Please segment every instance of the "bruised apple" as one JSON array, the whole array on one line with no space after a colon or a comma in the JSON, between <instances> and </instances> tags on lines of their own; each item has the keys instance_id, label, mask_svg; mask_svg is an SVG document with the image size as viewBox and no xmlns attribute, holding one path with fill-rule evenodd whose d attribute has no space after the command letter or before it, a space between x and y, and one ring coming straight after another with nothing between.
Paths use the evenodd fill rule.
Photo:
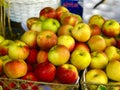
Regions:
<instances>
[{"instance_id":1,"label":"bruised apple","mask_svg":"<svg viewBox=\"0 0 120 90\"><path fill-rule=\"evenodd\" d=\"M27 73L27 66L26 62L22 59L15 59L17 60L12 60L5 63L3 69L4 67L4 71L7 76L7 77L17 79L15 78L19 78L23 76Z\"/></svg>"},{"instance_id":2,"label":"bruised apple","mask_svg":"<svg viewBox=\"0 0 120 90\"><path fill-rule=\"evenodd\" d=\"M44 30L40 32L39 33L37 36L37 44L40 48L44 50L48 50L52 47L57 44L57 36L53 31L49 30Z\"/></svg>"}]
</instances>

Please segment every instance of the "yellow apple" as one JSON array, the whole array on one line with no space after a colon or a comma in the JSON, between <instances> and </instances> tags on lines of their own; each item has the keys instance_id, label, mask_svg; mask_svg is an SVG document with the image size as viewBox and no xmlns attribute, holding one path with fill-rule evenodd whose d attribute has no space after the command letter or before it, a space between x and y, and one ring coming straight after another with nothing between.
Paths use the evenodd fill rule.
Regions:
<instances>
[{"instance_id":1,"label":"yellow apple","mask_svg":"<svg viewBox=\"0 0 120 90\"><path fill-rule=\"evenodd\" d=\"M101 69L91 69L87 71L85 75L86 79L85 77L86 83L94 83L89 86L90 89L88 90L96 90L97 86L93 84L107 84L108 82L108 78L105 72L106 71L104 71Z\"/></svg>"},{"instance_id":2,"label":"yellow apple","mask_svg":"<svg viewBox=\"0 0 120 90\"><path fill-rule=\"evenodd\" d=\"M120 69L120 61L116 60L111 60L113 61L109 61L108 65L106 67L106 73L109 79L116 81L120 81L120 71L119 73Z\"/></svg>"}]
</instances>

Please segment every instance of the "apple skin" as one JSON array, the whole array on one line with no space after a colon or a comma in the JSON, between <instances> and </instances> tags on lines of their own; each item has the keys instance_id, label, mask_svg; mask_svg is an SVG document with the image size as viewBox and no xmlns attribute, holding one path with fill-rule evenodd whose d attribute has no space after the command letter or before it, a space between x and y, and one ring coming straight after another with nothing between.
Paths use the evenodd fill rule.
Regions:
<instances>
[{"instance_id":1,"label":"apple skin","mask_svg":"<svg viewBox=\"0 0 120 90\"><path fill-rule=\"evenodd\" d=\"M77 67L78 70L83 70L89 66L91 61L91 56L89 52L84 50L76 49L71 53L70 61L71 63L72 64Z\"/></svg>"},{"instance_id":2,"label":"apple skin","mask_svg":"<svg viewBox=\"0 0 120 90\"><path fill-rule=\"evenodd\" d=\"M37 56L38 50L33 48L34 49L31 48L29 52L29 54L25 61L30 64L38 63L37 62Z\"/></svg>"},{"instance_id":3,"label":"apple skin","mask_svg":"<svg viewBox=\"0 0 120 90\"><path fill-rule=\"evenodd\" d=\"M57 80L64 84L75 84L79 77L78 71L76 67L74 65L70 64L64 64L62 65L57 67L56 72L56 76Z\"/></svg>"},{"instance_id":4,"label":"apple skin","mask_svg":"<svg viewBox=\"0 0 120 90\"><path fill-rule=\"evenodd\" d=\"M68 35L72 36L71 31L73 28L73 26L68 24L64 24L66 25L61 25L59 29L58 30L57 34L58 36L63 35Z\"/></svg>"},{"instance_id":5,"label":"apple skin","mask_svg":"<svg viewBox=\"0 0 120 90\"><path fill-rule=\"evenodd\" d=\"M40 18L41 16L45 18L56 18L56 10L54 8L50 7L44 7L41 11L40 9L39 16Z\"/></svg>"},{"instance_id":6,"label":"apple skin","mask_svg":"<svg viewBox=\"0 0 120 90\"><path fill-rule=\"evenodd\" d=\"M48 51L43 50L39 50L37 56L37 63L39 64L44 62L48 62Z\"/></svg>"},{"instance_id":7,"label":"apple skin","mask_svg":"<svg viewBox=\"0 0 120 90\"><path fill-rule=\"evenodd\" d=\"M1 34L0 37L0 43L5 40L5 39Z\"/></svg>"},{"instance_id":8,"label":"apple skin","mask_svg":"<svg viewBox=\"0 0 120 90\"><path fill-rule=\"evenodd\" d=\"M7 76L7 77L17 79L15 78L19 78L23 76L27 73L27 66L26 62L22 59L15 59L17 60L13 60L6 62L3 68L5 73Z\"/></svg>"},{"instance_id":9,"label":"apple skin","mask_svg":"<svg viewBox=\"0 0 120 90\"><path fill-rule=\"evenodd\" d=\"M48 58L49 62L50 62L56 66L58 66L68 62L70 57L70 52L68 48L63 45L56 45L54 46L49 50L48 54ZM63 54L63 52L64 52L64 53Z\"/></svg>"},{"instance_id":10,"label":"apple skin","mask_svg":"<svg viewBox=\"0 0 120 90\"><path fill-rule=\"evenodd\" d=\"M120 81L120 76L119 78L120 74L118 71L120 70L120 62L117 60L112 60L114 61L109 61L108 65L106 67L106 73L109 79L112 80L116 81Z\"/></svg>"},{"instance_id":11,"label":"apple skin","mask_svg":"<svg viewBox=\"0 0 120 90\"><path fill-rule=\"evenodd\" d=\"M98 35L93 35L95 36L91 36L91 37L87 42L88 45L91 51L101 51L105 50L106 46L106 43L104 38L102 37L104 36Z\"/></svg>"},{"instance_id":12,"label":"apple skin","mask_svg":"<svg viewBox=\"0 0 120 90\"><path fill-rule=\"evenodd\" d=\"M56 72L56 68L52 63L47 62L38 64L37 65L35 68L35 72L33 73L35 73L37 78L38 78L39 81L48 82L52 82L55 78Z\"/></svg>"},{"instance_id":13,"label":"apple skin","mask_svg":"<svg viewBox=\"0 0 120 90\"><path fill-rule=\"evenodd\" d=\"M36 75L35 76L34 72L28 72L22 77L21 78L21 79L34 81L38 81Z\"/></svg>"},{"instance_id":14,"label":"apple skin","mask_svg":"<svg viewBox=\"0 0 120 90\"><path fill-rule=\"evenodd\" d=\"M66 7L62 6L58 6L56 9L56 18L59 22L60 20L60 19L64 13L69 12L69 11Z\"/></svg>"},{"instance_id":15,"label":"apple skin","mask_svg":"<svg viewBox=\"0 0 120 90\"><path fill-rule=\"evenodd\" d=\"M39 48L44 50L48 50L52 47L57 44L57 36L53 31L49 30L45 30L40 32L39 33L37 36L37 44Z\"/></svg>"},{"instance_id":16,"label":"apple skin","mask_svg":"<svg viewBox=\"0 0 120 90\"><path fill-rule=\"evenodd\" d=\"M3 70L3 61L4 60L0 59L0 76L2 74Z\"/></svg>"},{"instance_id":17,"label":"apple skin","mask_svg":"<svg viewBox=\"0 0 120 90\"><path fill-rule=\"evenodd\" d=\"M105 52L101 51L93 51L95 52L91 52L91 62L89 66L90 68L103 69L105 68L108 63L108 61L109 61L107 56Z\"/></svg>"},{"instance_id":18,"label":"apple skin","mask_svg":"<svg viewBox=\"0 0 120 90\"><path fill-rule=\"evenodd\" d=\"M89 27L90 25L91 32L91 36L96 35L100 35L101 33L101 29L98 25L94 24L90 24Z\"/></svg>"},{"instance_id":19,"label":"apple skin","mask_svg":"<svg viewBox=\"0 0 120 90\"><path fill-rule=\"evenodd\" d=\"M115 59L120 60L120 52L119 54L120 50L120 49L114 46L109 46L103 51L105 52L107 56L109 61L111 61Z\"/></svg>"},{"instance_id":20,"label":"apple skin","mask_svg":"<svg viewBox=\"0 0 120 90\"><path fill-rule=\"evenodd\" d=\"M106 20L105 19L103 16L96 14L94 15L92 15L89 19L88 24L91 25L89 24L94 24L98 25L101 30L102 26Z\"/></svg>"},{"instance_id":21,"label":"apple skin","mask_svg":"<svg viewBox=\"0 0 120 90\"><path fill-rule=\"evenodd\" d=\"M72 35L76 41L83 42L84 42L88 41L91 35L91 31L89 25L85 23L79 23L78 25L77 23L71 31Z\"/></svg>"},{"instance_id":22,"label":"apple skin","mask_svg":"<svg viewBox=\"0 0 120 90\"><path fill-rule=\"evenodd\" d=\"M85 42L77 42L76 40L74 50L77 49L84 50L90 52L90 48L88 46Z\"/></svg>"},{"instance_id":23,"label":"apple skin","mask_svg":"<svg viewBox=\"0 0 120 90\"><path fill-rule=\"evenodd\" d=\"M42 22L42 30L51 30L55 33L57 33L58 30L60 26L60 22L56 19L52 18L48 18L43 21Z\"/></svg>"},{"instance_id":24,"label":"apple skin","mask_svg":"<svg viewBox=\"0 0 120 90\"><path fill-rule=\"evenodd\" d=\"M27 19L26 24L28 29L32 28L31 27L31 25L40 20L38 17L31 17Z\"/></svg>"},{"instance_id":25,"label":"apple skin","mask_svg":"<svg viewBox=\"0 0 120 90\"><path fill-rule=\"evenodd\" d=\"M24 41L16 40L15 43L11 44L9 47L8 54L11 59L21 59L25 60L28 56L29 54L29 50L30 52L28 45L23 42Z\"/></svg>"},{"instance_id":26,"label":"apple skin","mask_svg":"<svg viewBox=\"0 0 120 90\"><path fill-rule=\"evenodd\" d=\"M106 21L103 25L102 28L102 33L107 36L110 37L115 37L119 35L120 33L120 26L118 21L111 19L107 20Z\"/></svg>"},{"instance_id":27,"label":"apple skin","mask_svg":"<svg viewBox=\"0 0 120 90\"><path fill-rule=\"evenodd\" d=\"M6 55L8 54L9 46L15 42L12 40L6 39L0 43L0 55L3 55L1 56Z\"/></svg>"},{"instance_id":28,"label":"apple skin","mask_svg":"<svg viewBox=\"0 0 120 90\"><path fill-rule=\"evenodd\" d=\"M108 78L105 72L101 69L91 69L87 71L85 75L86 79L85 79L87 83L91 83L102 84L107 84L108 82ZM91 85L89 86L90 90L96 90L97 86L96 88L96 85Z\"/></svg>"},{"instance_id":29,"label":"apple skin","mask_svg":"<svg viewBox=\"0 0 120 90\"><path fill-rule=\"evenodd\" d=\"M73 37L69 35L60 35L62 36L58 36L58 39L57 44L59 45L63 45L67 47L70 51L71 53L73 50L75 45L75 41Z\"/></svg>"},{"instance_id":30,"label":"apple skin","mask_svg":"<svg viewBox=\"0 0 120 90\"><path fill-rule=\"evenodd\" d=\"M31 48L37 48L37 36L38 32L33 30L29 30L29 31L24 32L20 38L20 40L24 42Z\"/></svg>"},{"instance_id":31,"label":"apple skin","mask_svg":"<svg viewBox=\"0 0 120 90\"><path fill-rule=\"evenodd\" d=\"M82 20L81 16L73 13L65 12L67 13L65 13L61 16L60 23L63 25L68 24L74 26L77 24L82 22Z\"/></svg>"}]
</instances>

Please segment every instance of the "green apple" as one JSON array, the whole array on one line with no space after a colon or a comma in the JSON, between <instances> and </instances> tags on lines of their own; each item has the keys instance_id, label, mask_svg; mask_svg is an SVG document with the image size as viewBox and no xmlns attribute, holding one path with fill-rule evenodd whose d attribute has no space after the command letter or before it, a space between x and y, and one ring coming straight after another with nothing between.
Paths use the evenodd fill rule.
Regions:
<instances>
[{"instance_id":1,"label":"green apple","mask_svg":"<svg viewBox=\"0 0 120 90\"><path fill-rule=\"evenodd\" d=\"M68 48L63 45L57 45L53 46L49 51L48 54L48 58L49 62L50 62L55 65L58 66L62 65L63 64L68 62L70 57L70 52Z\"/></svg>"},{"instance_id":2,"label":"green apple","mask_svg":"<svg viewBox=\"0 0 120 90\"><path fill-rule=\"evenodd\" d=\"M96 90L97 86L93 84L107 84L108 82L108 78L105 72L106 71L104 71L101 69L91 69L87 71L85 75L85 79L86 83L94 83L92 84L89 86L88 86L90 90Z\"/></svg>"},{"instance_id":3,"label":"green apple","mask_svg":"<svg viewBox=\"0 0 120 90\"><path fill-rule=\"evenodd\" d=\"M89 52L84 50L76 49L71 53L70 61L71 63L72 64L78 68L78 70L83 70L89 66L91 61L91 56Z\"/></svg>"},{"instance_id":4,"label":"green apple","mask_svg":"<svg viewBox=\"0 0 120 90\"><path fill-rule=\"evenodd\" d=\"M103 51L106 47L106 43L104 38L100 35L95 35L91 36L91 38L87 41L89 42L87 42L89 47L91 51Z\"/></svg>"},{"instance_id":5,"label":"green apple","mask_svg":"<svg viewBox=\"0 0 120 90\"><path fill-rule=\"evenodd\" d=\"M106 21L103 16L96 14L94 15L92 15L89 19L88 23L89 25L94 24L98 25L101 29L103 24L105 21Z\"/></svg>"},{"instance_id":6,"label":"green apple","mask_svg":"<svg viewBox=\"0 0 120 90\"><path fill-rule=\"evenodd\" d=\"M109 61L111 61L115 59L118 59L119 61L120 57L120 49L114 46L109 46L103 51L105 52L107 56Z\"/></svg>"},{"instance_id":7,"label":"green apple","mask_svg":"<svg viewBox=\"0 0 120 90\"><path fill-rule=\"evenodd\" d=\"M79 23L78 25L77 23L71 31L72 35L73 36L75 40L82 42L85 42L89 40L91 35L91 31L89 25L85 23Z\"/></svg>"},{"instance_id":8,"label":"green apple","mask_svg":"<svg viewBox=\"0 0 120 90\"><path fill-rule=\"evenodd\" d=\"M56 19L50 18L48 18L43 21L42 22L42 30L51 30L55 33L57 33L58 29L59 29L60 25L59 21Z\"/></svg>"},{"instance_id":9,"label":"green apple","mask_svg":"<svg viewBox=\"0 0 120 90\"><path fill-rule=\"evenodd\" d=\"M37 36L38 32L33 30L29 30L25 32L21 35L20 40L24 42L31 48L37 48Z\"/></svg>"},{"instance_id":10,"label":"green apple","mask_svg":"<svg viewBox=\"0 0 120 90\"><path fill-rule=\"evenodd\" d=\"M57 44L59 45L63 45L67 47L70 51L70 52L73 51L75 45L75 41L73 37L69 35L62 35L58 37Z\"/></svg>"},{"instance_id":11,"label":"green apple","mask_svg":"<svg viewBox=\"0 0 120 90\"><path fill-rule=\"evenodd\" d=\"M28 57L29 53L30 49L29 51L29 47L26 43L22 42L24 41L16 40L15 43L11 44L9 47L8 54L11 59L23 59L24 60Z\"/></svg>"},{"instance_id":12,"label":"green apple","mask_svg":"<svg viewBox=\"0 0 120 90\"><path fill-rule=\"evenodd\" d=\"M101 29L103 34L109 37L115 37L119 35L120 33L120 27L119 22L113 19L108 19L110 20L106 20L102 27L102 29Z\"/></svg>"},{"instance_id":13,"label":"green apple","mask_svg":"<svg viewBox=\"0 0 120 90\"><path fill-rule=\"evenodd\" d=\"M4 40L6 39L1 35L0 36L0 43Z\"/></svg>"},{"instance_id":14,"label":"green apple","mask_svg":"<svg viewBox=\"0 0 120 90\"><path fill-rule=\"evenodd\" d=\"M31 25L30 30L32 30L40 32L42 31L42 21L38 20L40 21L37 21Z\"/></svg>"},{"instance_id":15,"label":"green apple","mask_svg":"<svg viewBox=\"0 0 120 90\"><path fill-rule=\"evenodd\" d=\"M108 58L105 52L101 51L93 51L95 52L91 52L91 62L89 66L90 68L103 69L105 68L108 63Z\"/></svg>"},{"instance_id":16,"label":"green apple","mask_svg":"<svg viewBox=\"0 0 120 90\"><path fill-rule=\"evenodd\" d=\"M116 60L112 60L114 61L109 61L108 65L106 67L106 73L109 79L112 80L116 81L120 81L120 71L119 73L120 69L120 61Z\"/></svg>"}]
</instances>

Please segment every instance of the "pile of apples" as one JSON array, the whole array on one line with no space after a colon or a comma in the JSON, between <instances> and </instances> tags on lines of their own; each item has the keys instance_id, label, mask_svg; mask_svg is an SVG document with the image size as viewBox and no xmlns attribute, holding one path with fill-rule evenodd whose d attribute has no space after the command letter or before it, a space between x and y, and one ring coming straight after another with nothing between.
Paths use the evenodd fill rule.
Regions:
<instances>
[{"instance_id":1,"label":"pile of apples","mask_svg":"<svg viewBox=\"0 0 120 90\"><path fill-rule=\"evenodd\" d=\"M21 36L19 40L10 40L3 38L5 37L0 36L0 71L1 77L4 75L9 78L30 80L35 81L50 82L54 82L66 84L75 84L79 78L79 73L87 68L88 70L85 75L86 82L91 83L107 84L110 80L118 82L120 81L120 37L119 39L120 31L120 26L117 20L110 19L106 19L100 15L95 15L91 16L88 23L85 23L80 15L72 13L66 8L62 6L55 9L51 7L46 7L41 10L39 17L32 17L27 20L26 23L28 30ZM95 87L91 87L91 90L95 90Z\"/></svg>"}]
</instances>

